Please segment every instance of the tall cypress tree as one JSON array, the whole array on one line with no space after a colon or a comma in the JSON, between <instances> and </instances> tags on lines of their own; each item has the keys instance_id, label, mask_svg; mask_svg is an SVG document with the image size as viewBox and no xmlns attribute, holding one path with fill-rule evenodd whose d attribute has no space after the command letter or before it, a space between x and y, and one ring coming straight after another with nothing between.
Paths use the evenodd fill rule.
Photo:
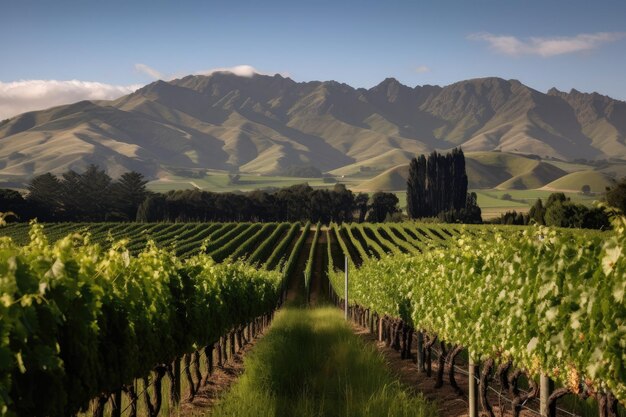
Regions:
<instances>
[{"instance_id":1,"label":"tall cypress tree","mask_svg":"<svg viewBox=\"0 0 626 417\"><path fill-rule=\"evenodd\" d=\"M428 197L427 200L427 208L425 211L425 216L431 216L438 208L438 201L437 197L438 193L438 185L437 170L438 154L435 150L427 159L426 174L426 188Z\"/></svg>"},{"instance_id":2,"label":"tall cypress tree","mask_svg":"<svg viewBox=\"0 0 626 417\"><path fill-rule=\"evenodd\" d=\"M463 151L459 148L455 148L452 152L453 167L452 194L452 203L450 207L456 210L459 210L466 207L468 184L468 180L466 172L466 165Z\"/></svg>"},{"instance_id":3,"label":"tall cypress tree","mask_svg":"<svg viewBox=\"0 0 626 417\"><path fill-rule=\"evenodd\" d=\"M443 155L433 151L428 157L421 155L411 161L409 168L409 176L407 182L407 208L410 218L416 218L436 216L442 211L461 210L467 208L467 195L468 183L464 155L460 148L455 148L450 153Z\"/></svg>"},{"instance_id":4,"label":"tall cypress tree","mask_svg":"<svg viewBox=\"0 0 626 417\"><path fill-rule=\"evenodd\" d=\"M407 182L407 211L410 218L418 218L420 213L419 206L420 202L418 196L420 191L420 186L418 182L418 160L414 157L409 164L409 170Z\"/></svg>"},{"instance_id":5,"label":"tall cypress tree","mask_svg":"<svg viewBox=\"0 0 626 417\"><path fill-rule=\"evenodd\" d=\"M417 161L417 174L416 178L417 184L417 196L418 200L417 209L417 217L422 217L426 215L427 211L427 205L428 203L426 191L426 170L427 164L425 155L420 155Z\"/></svg>"}]
</instances>

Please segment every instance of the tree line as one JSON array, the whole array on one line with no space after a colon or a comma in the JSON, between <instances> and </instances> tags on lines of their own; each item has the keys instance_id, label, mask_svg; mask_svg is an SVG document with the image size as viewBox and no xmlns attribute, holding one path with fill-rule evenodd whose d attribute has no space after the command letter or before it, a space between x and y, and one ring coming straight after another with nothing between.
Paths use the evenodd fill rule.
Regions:
<instances>
[{"instance_id":1,"label":"tree line","mask_svg":"<svg viewBox=\"0 0 626 417\"><path fill-rule=\"evenodd\" d=\"M0 211L10 211L16 214L19 220L25 221L35 218L41 221L74 221L89 222L112 221L130 221L135 220L138 207L150 193L146 188L147 181L142 174L135 172L124 173L115 181L102 170L92 164L82 173L69 170L58 177L50 173L37 176L32 179L27 188L27 193L25 197L13 190L0 190Z\"/></svg>"},{"instance_id":2,"label":"tree line","mask_svg":"<svg viewBox=\"0 0 626 417\"><path fill-rule=\"evenodd\" d=\"M536 201L527 213L513 211L507 212L489 222L498 224L521 225L536 224L550 226L573 228L604 229L611 229L611 223L606 211L600 207L589 207L574 202L563 193L552 193L547 199L545 203L540 199ZM612 187L607 187L603 201L609 206L626 213L626 178L624 178Z\"/></svg>"},{"instance_id":3,"label":"tree line","mask_svg":"<svg viewBox=\"0 0 626 417\"><path fill-rule=\"evenodd\" d=\"M217 193L199 190L177 190L162 194L150 192L146 187L147 181L141 174L134 172L126 173L114 180L94 164L81 173L70 170L58 176L48 173L33 178L28 185L28 192L24 198L17 190L0 189L0 212L14 212L21 222L36 218L41 221L51 222L66 221L94 222L109 221L142 221L146 222L165 221L257 221L265 222L282 221L344 222L363 221L379 222L399 217L398 199L394 194L381 192L371 195L361 193L355 194L342 184L337 184L331 189L314 189L305 183L272 191L257 190L245 193Z\"/></svg>"},{"instance_id":4,"label":"tree line","mask_svg":"<svg viewBox=\"0 0 626 417\"><path fill-rule=\"evenodd\" d=\"M545 203L539 197L527 213L512 211L507 212L496 218L491 220L489 223L515 225L523 225L534 224L558 227L575 228L600 229L611 229L611 224L609 218L605 210L600 207L590 207L572 202L564 193L559 192L557 193L552 193L547 199Z\"/></svg>"},{"instance_id":5,"label":"tree line","mask_svg":"<svg viewBox=\"0 0 626 417\"><path fill-rule=\"evenodd\" d=\"M430 217L438 217L441 221L448 222L481 223L481 211L477 204L477 197L475 193L468 194L468 182L464 154L460 148L456 148L444 155L434 151L427 158L424 154L412 159L409 166L409 174L407 182L407 211L410 218L416 219Z\"/></svg>"},{"instance_id":6,"label":"tree line","mask_svg":"<svg viewBox=\"0 0 626 417\"><path fill-rule=\"evenodd\" d=\"M365 221L378 222L384 221L400 211L397 197L390 193L376 193L370 198L368 194L363 193L355 194L342 184L337 184L331 189L314 189L305 183L282 188L274 192L258 190L245 193L217 193L199 190L182 190L170 191L164 194L149 195L139 207L137 213L137 220L146 222L161 221L251 221L264 222L287 221L309 221L327 224L331 222L361 222Z\"/></svg>"}]
</instances>

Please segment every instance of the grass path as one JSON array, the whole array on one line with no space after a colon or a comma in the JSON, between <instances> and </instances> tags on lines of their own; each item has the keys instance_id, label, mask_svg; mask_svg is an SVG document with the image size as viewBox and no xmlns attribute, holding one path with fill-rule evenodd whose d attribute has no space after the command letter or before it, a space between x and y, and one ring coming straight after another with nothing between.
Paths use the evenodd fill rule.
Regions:
<instances>
[{"instance_id":1,"label":"grass path","mask_svg":"<svg viewBox=\"0 0 626 417\"><path fill-rule=\"evenodd\" d=\"M283 416L305 417L314 416L370 416L374 417L397 416L437 416L436 408L420 395L411 394L392 377L381 355L374 346L366 343L355 335L338 310L330 307L310 308L287 307L278 313L269 331L245 358L245 371L232 388L216 406L211 416L252 416L256 417Z\"/></svg>"}]
</instances>

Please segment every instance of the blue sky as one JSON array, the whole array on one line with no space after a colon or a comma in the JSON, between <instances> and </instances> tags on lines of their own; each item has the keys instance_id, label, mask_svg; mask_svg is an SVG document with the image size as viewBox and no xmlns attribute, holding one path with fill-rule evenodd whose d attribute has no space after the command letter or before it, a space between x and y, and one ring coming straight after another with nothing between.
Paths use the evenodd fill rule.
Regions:
<instances>
[{"instance_id":1,"label":"blue sky","mask_svg":"<svg viewBox=\"0 0 626 417\"><path fill-rule=\"evenodd\" d=\"M358 87L372 87L387 77L394 77L408 85L436 84L443 85L469 78L488 76L518 79L529 86L544 91L554 86L567 91L572 88L587 92L595 91L626 100L626 1L533 0L403 1L202 1L116 1L70 0L40 1L1 1L0 26L0 116L23 110L22 106L43 106L47 99L27 101L38 92L66 102L84 94L115 96L160 77L164 79L238 65L249 65L264 73L283 73L298 81L334 79ZM42 81L62 81L51 87ZM41 80L34 88L30 80Z\"/></svg>"}]
</instances>

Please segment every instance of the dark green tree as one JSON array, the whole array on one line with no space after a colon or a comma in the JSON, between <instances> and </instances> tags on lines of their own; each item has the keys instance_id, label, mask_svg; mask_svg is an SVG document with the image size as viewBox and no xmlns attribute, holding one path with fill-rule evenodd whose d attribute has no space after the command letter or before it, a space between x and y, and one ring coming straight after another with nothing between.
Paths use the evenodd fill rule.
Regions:
<instances>
[{"instance_id":1,"label":"dark green tree","mask_svg":"<svg viewBox=\"0 0 626 417\"><path fill-rule=\"evenodd\" d=\"M566 197L564 193L560 192L557 193L552 193L548 198L545 207L548 208L553 204L557 202L561 202L562 203L570 200Z\"/></svg>"},{"instance_id":2,"label":"dark green tree","mask_svg":"<svg viewBox=\"0 0 626 417\"><path fill-rule=\"evenodd\" d=\"M547 226L560 227L581 227L578 225L582 224L581 212L576 205L568 201L556 200L549 205L547 205L545 215L545 223Z\"/></svg>"},{"instance_id":3,"label":"dark green tree","mask_svg":"<svg viewBox=\"0 0 626 417\"><path fill-rule=\"evenodd\" d=\"M433 151L427 158L423 155L413 159L409 166L409 173L407 183L407 210L410 218L417 218L438 216L441 212L459 211L467 208L467 195L468 183L464 155L461 149L454 148L450 153L443 155ZM442 217L457 219L461 217L459 213L448 213Z\"/></svg>"},{"instance_id":4,"label":"dark green tree","mask_svg":"<svg viewBox=\"0 0 626 417\"><path fill-rule=\"evenodd\" d=\"M611 224L608 216L605 210L601 208L597 207L589 208L583 213L582 220L582 224L579 226L583 228L594 229L602 229L606 230L611 228Z\"/></svg>"},{"instance_id":5,"label":"dark green tree","mask_svg":"<svg viewBox=\"0 0 626 417\"><path fill-rule=\"evenodd\" d=\"M466 195L466 207L459 210L452 209L440 212L437 216L440 221L448 223L464 223L477 224L482 222L482 213L480 208L477 203L477 194L473 192Z\"/></svg>"},{"instance_id":6,"label":"dark green tree","mask_svg":"<svg viewBox=\"0 0 626 417\"><path fill-rule=\"evenodd\" d=\"M307 183L303 184L300 184L280 189L276 194L277 204L279 208L279 214L281 218L290 221L297 221L310 218L310 201L313 190Z\"/></svg>"},{"instance_id":7,"label":"dark green tree","mask_svg":"<svg viewBox=\"0 0 626 417\"><path fill-rule=\"evenodd\" d=\"M370 212L367 220L371 222L384 222L388 215L392 215L400 211L398 207L399 199L394 193L376 192L371 199Z\"/></svg>"},{"instance_id":8,"label":"dark green tree","mask_svg":"<svg viewBox=\"0 0 626 417\"><path fill-rule=\"evenodd\" d=\"M47 173L33 178L28 186L28 193L26 199L31 208L33 216L37 218L41 221L50 221L54 220L58 217L61 206L61 183L57 177L51 173Z\"/></svg>"},{"instance_id":9,"label":"dark green tree","mask_svg":"<svg viewBox=\"0 0 626 417\"><path fill-rule=\"evenodd\" d=\"M465 160L463 151L459 148L454 148L451 154L452 158L452 205L455 210L459 210L466 207L468 184L468 177L467 177Z\"/></svg>"},{"instance_id":10,"label":"dark green tree","mask_svg":"<svg viewBox=\"0 0 626 417\"><path fill-rule=\"evenodd\" d=\"M364 222L367 214L368 209L369 195L365 193L358 193L355 198L355 204L358 214L358 222L360 223Z\"/></svg>"},{"instance_id":11,"label":"dark green tree","mask_svg":"<svg viewBox=\"0 0 626 417\"><path fill-rule=\"evenodd\" d=\"M162 221L169 218L168 207L168 203L164 195L160 194L150 195L142 202L138 208L136 221L141 222L149 222Z\"/></svg>"},{"instance_id":12,"label":"dark green tree","mask_svg":"<svg viewBox=\"0 0 626 417\"><path fill-rule=\"evenodd\" d=\"M606 212L600 208L590 208L583 205L574 203L562 193L553 193L548 197L545 207L542 203L542 199L538 199L530 209L528 215L528 222L556 227L577 228L606 229L610 228L610 223Z\"/></svg>"},{"instance_id":13,"label":"dark green tree","mask_svg":"<svg viewBox=\"0 0 626 417\"><path fill-rule=\"evenodd\" d=\"M320 222L327 224L331 222L331 216L330 212L328 208L332 203L332 196L330 191L323 189L314 190L311 194L311 204L310 202L311 211L310 220L315 223Z\"/></svg>"},{"instance_id":14,"label":"dark green tree","mask_svg":"<svg viewBox=\"0 0 626 417\"><path fill-rule=\"evenodd\" d=\"M82 220L91 221L105 221L107 213L111 212L113 207L112 205L111 190L112 181L111 177L107 175L105 171L92 164L87 169L84 173L79 176L79 188L74 192L75 198L74 200L78 202L78 207L77 211L82 214Z\"/></svg>"},{"instance_id":15,"label":"dark green tree","mask_svg":"<svg viewBox=\"0 0 626 417\"><path fill-rule=\"evenodd\" d=\"M61 176L59 192L60 203L60 217L64 220L82 220L86 211L82 205L81 207L82 193L81 187L82 187L80 174L73 170L69 170L64 173Z\"/></svg>"},{"instance_id":16,"label":"dark green tree","mask_svg":"<svg viewBox=\"0 0 626 417\"><path fill-rule=\"evenodd\" d=\"M135 172L129 172L123 174L116 182L111 185L111 204L115 212L112 216L108 216L109 220L112 217L118 217L122 220L135 220L138 207L146 198L148 194L146 187L147 181L142 174Z\"/></svg>"},{"instance_id":17,"label":"dark green tree","mask_svg":"<svg viewBox=\"0 0 626 417\"><path fill-rule=\"evenodd\" d=\"M26 220L29 216L27 204L23 197L18 191L10 189L0 189L0 213L5 213L12 212L16 216L10 216L5 220L9 221L13 221L22 219Z\"/></svg>"},{"instance_id":18,"label":"dark green tree","mask_svg":"<svg viewBox=\"0 0 626 417\"><path fill-rule=\"evenodd\" d=\"M478 204L476 192L466 193L466 204L465 208L460 210L462 214L463 222L476 224L482 222L482 213L481 209Z\"/></svg>"},{"instance_id":19,"label":"dark green tree","mask_svg":"<svg viewBox=\"0 0 626 417\"><path fill-rule=\"evenodd\" d=\"M440 155L435 150L426 160L426 206L425 214L428 216L432 216L437 214L442 211L439 206L439 200L438 196L439 192L438 175L438 163Z\"/></svg>"},{"instance_id":20,"label":"dark green tree","mask_svg":"<svg viewBox=\"0 0 626 417\"><path fill-rule=\"evenodd\" d=\"M409 168L409 173L407 183L407 211L410 218L420 218L426 216L426 180L425 176L426 160L425 155L421 155L417 158L413 158L410 163Z\"/></svg>"},{"instance_id":21,"label":"dark green tree","mask_svg":"<svg viewBox=\"0 0 626 417\"><path fill-rule=\"evenodd\" d=\"M618 209L622 211L622 213L626 213L626 177L619 182L619 183L612 187L607 189L606 196L606 200L609 205Z\"/></svg>"},{"instance_id":22,"label":"dark green tree","mask_svg":"<svg viewBox=\"0 0 626 417\"><path fill-rule=\"evenodd\" d=\"M539 225L545 225L545 218L544 220L545 213L545 209L543 205L542 201L539 197L531 208L530 207L529 214L529 220L531 220L535 223Z\"/></svg>"},{"instance_id":23,"label":"dark green tree","mask_svg":"<svg viewBox=\"0 0 626 417\"><path fill-rule=\"evenodd\" d=\"M334 184L332 195L331 216L333 220L340 223L343 222L351 222L353 218L355 206L355 201L353 192L347 189L344 184Z\"/></svg>"},{"instance_id":24,"label":"dark green tree","mask_svg":"<svg viewBox=\"0 0 626 417\"><path fill-rule=\"evenodd\" d=\"M589 195L591 193L591 189L589 185L587 184L586 184L581 187L581 193L585 195Z\"/></svg>"}]
</instances>

